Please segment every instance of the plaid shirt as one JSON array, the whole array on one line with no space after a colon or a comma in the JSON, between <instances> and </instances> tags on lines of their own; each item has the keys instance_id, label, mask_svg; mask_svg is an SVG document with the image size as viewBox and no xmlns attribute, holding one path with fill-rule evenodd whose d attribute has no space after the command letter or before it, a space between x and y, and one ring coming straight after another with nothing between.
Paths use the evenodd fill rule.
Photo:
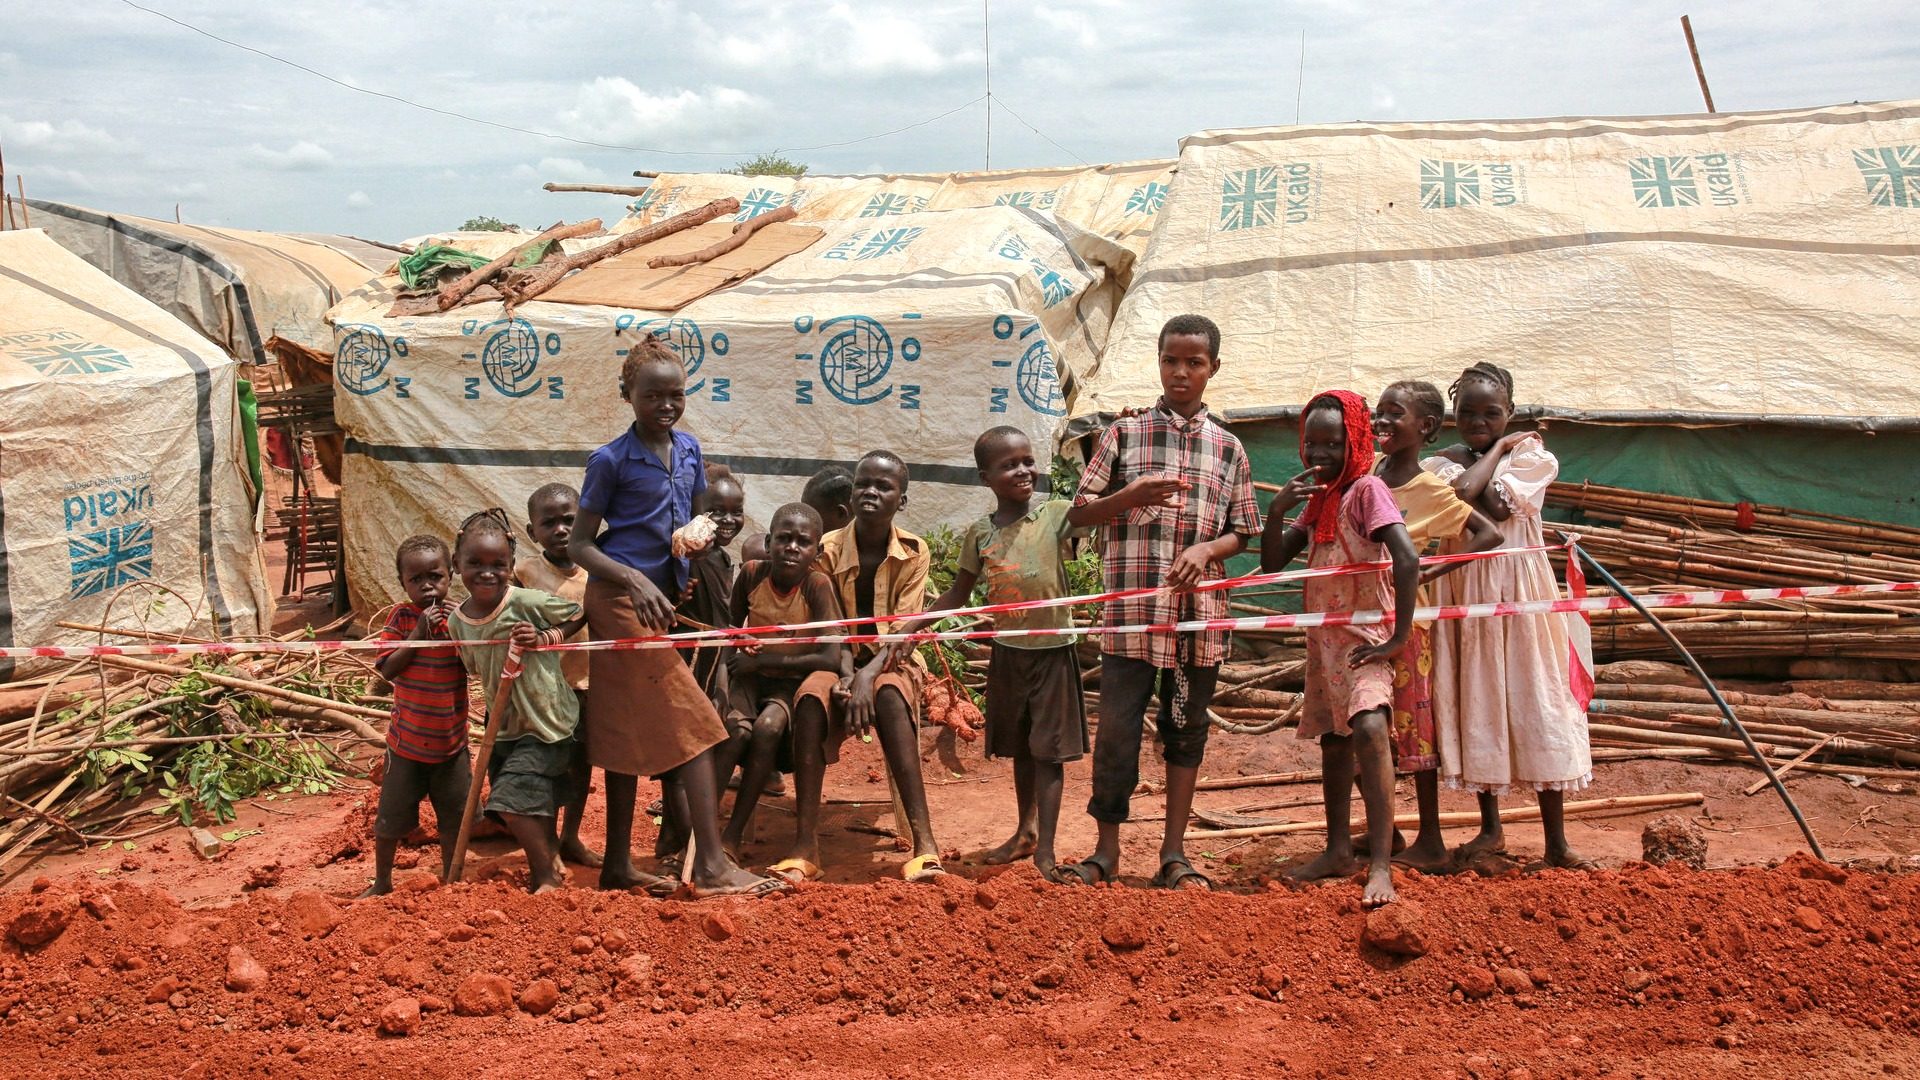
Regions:
<instances>
[{"instance_id":1,"label":"plaid shirt","mask_svg":"<svg viewBox=\"0 0 1920 1080\"><path fill-rule=\"evenodd\" d=\"M1189 420L1173 412L1162 399L1150 412L1115 422L1101 437L1083 473L1074 501L1078 506L1119 490L1142 476L1163 473L1176 476L1192 485L1175 506L1148 506L1127 511L1100 527L1105 588L1110 591L1158 586L1179 553L1194 544L1211 541L1231 532L1251 537L1262 528L1247 455L1238 439L1212 418L1204 406ZM1177 595L1166 592L1104 604L1103 625L1109 627L1228 617L1227 592ZM1163 634L1105 636L1102 650L1170 669L1178 664L1176 636ZM1190 664L1215 666L1227 656L1227 632L1196 633ZM1209 563L1206 579L1225 577L1223 564Z\"/></svg>"}]
</instances>

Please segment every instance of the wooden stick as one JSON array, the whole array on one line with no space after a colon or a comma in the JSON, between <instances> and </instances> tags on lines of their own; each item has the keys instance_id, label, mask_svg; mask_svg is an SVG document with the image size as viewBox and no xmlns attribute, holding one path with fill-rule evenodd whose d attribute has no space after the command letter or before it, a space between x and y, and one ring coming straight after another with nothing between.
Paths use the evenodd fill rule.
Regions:
<instances>
[{"instance_id":1,"label":"wooden stick","mask_svg":"<svg viewBox=\"0 0 1920 1080\"><path fill-rule=\"evenodd\" d=\"M543 189L550 192L601 193L628 196L639 196L650 190L650 186L630 186L591 184L570 184L549 182L543 185Z\"/></svg>"},{"instance_id":2,"label":"wooden stick","mask_svg":"<svg viewBox=\"0 0 1920 1080\"><path fill-rule=\"evenodd\" d=\"M1263 774L1246 776L1202 779L1196 783L1196 790L1226 790L1320 781L1321 773L1317 770ZM1163 789L1159 785L1142 784L1136 790L1136 794L1154 794Z\"/></svg>"},{"instance_id":3,"label":"wooden stick","mask_svg":"<svg viewBox=\"0 0 1920 1080\"><path fill-rule=\"evenodd\" d=\"M621 236L611 242L561 260L548 261L521 275L504 280L500 287L509 308L527 302L550 289L571 272L738 210L739 200L732 198L724 198Z\"/></svg>"},{"instance_id":4,"label":"wooden stick","mask_svg":"<svg viewBox=\"0 0 1920 1080\"><path fill-rule=\"evenodd\" d=\"M1618 812L1635 812L1702 804L1706 797L1698 792L1635 796L1625 796L1566 803L1563 811L1567 817L1588 816ZM1199 832L1189 831L1185 838L1190 841L1255 837L1326 831L1325 821L1312 821ZM1499 812L1502 823L1536 820L1539 816L1538 805L1507 808ZM1439 819L1442 827L1476 825L1481 821L1477 811L1440 814ZM1395 827L1410 827L1419 824L1418 813L1396 815Z\"/></svg>"},{"instance_id":5,"label":"wooden stick","mask_svg":"<svg viewBox=\"0 0 1920 1080\"><path fill-rule=\"evenodd\" d=\"M1783 778L1795 768L1803 764L1835 737L1830 735L1817 744L1808 748L1793 759L1776 768L1774 776ZM1743 795L1751 796L1770 785L1771 781L1764 777L1744 789Z\"/></svg>"},{"instance_id":6,"label":"wooden stick","mask_svg":"<svg viewBox=\"0 0 1920 1080\"><path fill-rule=\"evenodd\" d=\"M1697 47L1689 16L1683 14L1680 19L1689 51L1706 107L1707 113L1712 114L1716 112Z\"/></svg>"},{"instance_id":7,"label":"wooden stick","mask_svg":"<svg viewBox=\"0 0 1920 1080\"><path fill-rule=\"evenodd\" d=\"M38 756L117 748L192 744L218 741L222 742L240 738L281 738L300 737L307 734L299 732L242 731L212 735L142 738L76 744L42 745L25 748L0 748L0 756Z\"/></svg>"},{"instance_id":8,"label":"wooden stick","mask_svg":"<svg viewBox=\"0 0 1920 1080\"><path fill-rule=\"evenodd\" d=\"M602 229L601 219L594 218L571 225L560 222L484 265L471 271L439 289L435 303L440 312L450 310L478 288L513 266L526 252L540 245L597 233Z\"/></svg>"},{"instance_id":9,"label":"wooden stick","mask_svg":"<svg viewBox=\"0 0 1920 1080\"><path fill-rule=\"evenodd\" d=\"M742 246L760 229L771 224L793 220L798 214L793 206L783 206L778 209L734 225L729 236L721 241L699 251L677 255L656 256L648 261L649 270L706 263Z\"/></svg>"},{"instance_id":10,"label":"wooden stick","mask_svg":"<svg viewBox=\"0 0 1920 1080\"><path fill-rule=\"evenodd\" d=\"M495 700L489 707L480 745L471 769L472 777L455 844L449 860L447 879L449 884L461 881L464 873L464 861L478 810L481 793L498 733L512 709L512 690L521 670L521 651L518 645L510 644L497 685Z\"/></svg>"},{"instance_id":11,"label":"wooden stick","mask_svg":"<svg viewBox=\"0 0 1920 1080\"><path fill-rule=\"evenodd\" d=\"M24 192L24 180L22 174L16 173L15 178L19 194L18 199L22 228L31 228L29 209Z\"/></svg>"},{"instance_id":12,"label":"wooden stick","mask_svg":"<svg viewBox=\"0 0 1920 1080\"><path fill-rule=\"evenodd\" d=\"M288 690L268 683L235 677L211 671L182 668L125 657L103 656L98 660L107 666L180 678L190 674L195 675L215 685L321 709L379 720L389 720L391 715L386 712L354 704Z\"/></svg>"}]
</instances>

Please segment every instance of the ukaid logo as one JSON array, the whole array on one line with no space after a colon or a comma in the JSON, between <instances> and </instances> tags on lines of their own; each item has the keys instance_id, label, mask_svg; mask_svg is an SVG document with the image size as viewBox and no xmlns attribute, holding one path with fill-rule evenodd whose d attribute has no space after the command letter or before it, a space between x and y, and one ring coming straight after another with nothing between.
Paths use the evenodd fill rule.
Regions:
<instances>
[{"instance_id":1,"label":"ukaid logo","mask_svg":"<svg viewBox=\"0 0 1920 1080\"><path fill-rule=\"evenodd\" d=\"M484 323L477 319L466 320L461 329L464 336L485 338L478 351L462 353L463 359L480 361L485 379L498 394L513 398L529 397L544 386L549 398L560 399L565 397L563 377L554 376L542 381L537 372L541 355L555 355L560 351L562 342L558 332L539 333L527 320L516 317ZM481 377L467 377L464 381L464 399L475 400L480 397Z\"/></svg>"},{"instance_id":2,"label":"ukaid logo","mask_svg":"<svg viewBox=\"0 0 1920 1080\"><path fill-rule=\"evenodd\" d=\"M989 412L1004 413L1009 409L1009 390L1017 391L1020 400L1031 410L1042 415L1058 417L1066 415L1065 397L1060 384L1056 363L1044 336L1039 336L1041 325L1033 321L1020 334L1013 346L1021 349L1017 359L1009 356L992 360L995 369L1013 369L1013 387L999 386L989 388ZM994 338L1007 342L1014 337L1014 318L1003 314L996 317L993 327Z\"/></svg>"},{"instance_id":3,"label":"ukaid logo","mask_svg":"<svg viewBox=\"0 0 1920 1080\"><path fill-rule=\"evenodd\" d=\"M1636 205L1644 209L1703 206L1733 207L1750 201L1743 170L1737 157L1728 154L1710 153L1690 156L1660 156L1634 159L1629 162L1629 175Z\"/></svg>"},{"instance_id":4,"label":"ukaid logo","mask_svg":"<svg viewBox=\"0 0 1920 1080\"><path fill-rule=\"evenodd\" d=\"M843 261L862 261L902 253L925 231L921 227L903 227L893 229L857 230L821 254L818 258Z\"/></svg>"},{"instance_id":5,"label":"ukaid logo","mask_svg":"<svg viewBox=\"0 0 1920 1080\"><path fill-rule=\"evenodd\" d=\"M862 209L858 216L864 218L891 216L919 212L925 209L927 202L926 197L897 193L883 192L872 196Z\"/></svg>"},{"instance_id":6,"label":"ukaid logo","mask_svg":"<svg viewBox=\"0 0 1920 1080\"><path fill-rule=\"evenodd\" d=\"M1908 145L1858 149L1853 152L1853 159L1866 184L1870 205L1882 207L1920 208L1920 147Z\"/></svg>"},{"instance_id":7,"label":"ukaid logo","mask_svg":"<svg viewBox=\"0 0 1920 1080\"><path fill-rule=\"evenodd\" d=\"M866 315L847 315L816 322L812 316L800 316L793 321L794 331L802 336L817 333L822 339L817 355L819 380L836 400L849 405L866 406L880 403L899 389L899 407L908 410L919 410L921 386L906 383L896 387L890 377L895 355L894 340L884 324ZM903 337L899 342L898 355L909 364L918 360L922 349L916 337ZM814 380L796 379L795 404L814 405ZM795 359L805 362L816 361L815 352L796 352ZM902 320L919 320L921 313L904 313Z\"/></svg>"},{"instance_id":8,"label":"ukaid logo","mask_svg":"<svg viewBox=\"0 0 1920 1080\"><path fill-rule=\"evenodd\" d=\"M15 332L0 336L0 355L31 366L43 376L59 376L101 374L127 369L132 362L116 349L84 340L74 332L61 330Z\"/></svg>"},{"instance_id":9,"label":"ukaid logo","mask_svg":"<svg viewBox=\"0 0 1920 1080\"><path fill-rule=\"evenodd\" d=\"M70 565L69 599L99 594L152 576L154 534L150 518L154 503L149 474L137 474L78 482L68 486L63 503L63 515Z\"/></svg>"},{"instance_id":10,"label":"ukaid logo","mask_svg":"<svg viewBox=\"0 0 1920 1080\"><path fill-rule=\"evenodd\" d=\"M998 257L1027 264L1040 288L1044 304L1050 308L1066 300L1074 294L1077 287L1062 274L1054 270L1033 254L1029 244L1015 231L1010 229L1003 232L992 244L992 250Z\"/></svg>"},{"instance_id":11,"label":"ukaid logo","mask_svg":"<svg viewBox=\"0 0 1920 1080\"><path fill-rule=\"evenodd\" d=\"M1220 231L1236 231L1273 226L1283 221L1288 224L1303 224L1313 217L1319 183L1314 167L1309 163L1286 163L1231 171L1222 180L1220 211L1217 224Z\"/></svg>"},{"instance_id":12,"label":"ukaid logo","mask_svg":"<svg viewBox=\"0 0 1920 1080\"><path fill-rule=\"evenodd\" d=\"M664 217L670 215L684 187L680 185L666 187L656 184L651 186L629 205L630 211L637 214L645 213L650 210L655 212L655 217Z\"/></svg>"},{"instance_id":13,"label":"ukaid logo","mask_svg":"<svg viewBox=\"0 0 1920 1080\"><path fill-rule=\"evenodd\" d=\"M638 320L632 314L621 314L615 321L616 341L630 332L648 335L666 344L680 360L685 371L687 394L698 394L708 383L704 377L696 378L709 351L715 356L724 356L731 346L728 337L723 331L704 336L699 325L693 319L679 318ZM716 376L712 381L712 400L716 402L730 402L730 379ZM630 351L629 346L615 349L616 357L624 359Z\"/></svg>"},{"instance_id":14,"label":"ukaid logo","mask_svg":"<svg viewBox=\"0 0 1920 1080\"><path fill-rule=\"evenodd\" d=\"M740 208L734 220L740 221L749 220L787 205L787 196L783 193L765 188L756 187L740 198Z\"/></svg>"},{"instance_id":15,"label":"ukaid logo","mask_svg":"<svg viewBox=\"0 0 1920 1080\"><path fill-rule=\"evenodd\" d=\"M1133 189L1125 205L1124 213L1128 215L1155 215L1164 207L1168 187L1167 183L1157 182L1150 182Z\"/></svg>"},{"instance_id":16,"label":"ukaid logo","mask_svg":"<svg viewBox=\"0 0 1920 1080\"><path fill-rule=\"evenodd\" d=\"M387 369L394 356L405 357L408 351L407 341L402 337L388 338L380 327L366 324L346 324L339 327L335 358L335 383L358 397L372 395L392 384L399 399L409 397L408 377L388 377Z\"/></svg>"},{"instance_id":17,"label":"ukaid logo","mask_svg":"<svg viewBox=\"0 0 1920 1080\"><path fill-rule=\"evenodd\" d=\"M1050 190L1042 191L1023 191L1004 193L996 197L993 205L1044 210L1052 209L1056 204L1057 192Z\"/></svg>"},{"instance_id":18,"label":"ukaid logo","mask_svg":"<svg viewBox=\"0 0 1920 1080\"><path fill-rule=\"evenodd\" d=\"M1420 203L1423 209L1431 210L1470 206L1509 207L1524 201L1525 193L1523 174L1518 167L1509 163L1492 163L1428 160L1421 160L1420 165Z\"/></svg>"}]
</instances>

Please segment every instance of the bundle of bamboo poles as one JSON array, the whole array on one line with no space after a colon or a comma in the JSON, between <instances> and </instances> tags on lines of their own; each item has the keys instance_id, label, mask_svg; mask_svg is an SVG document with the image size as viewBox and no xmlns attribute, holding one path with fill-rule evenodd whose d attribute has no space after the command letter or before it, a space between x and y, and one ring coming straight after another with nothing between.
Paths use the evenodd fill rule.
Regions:
<instances>
[{"instance_id":1,"label":"bundle of bamboo poles","mask_svg":"<svg viewBox=\"0 0 1920 1080\"><path fill-rule=\"evenodd\" d=\"M1652 591L1920 581L1920 529L1779 507L1731 504L1587 484L1556 484L1549 490L1548 507L1577 511L1583 522L1575 527L1584 548L1631 588ZM1920 596L1893 594L1660 609L1660 618L1703 661L1762 657L1900 661L1920 660ZM1596 612L1592 619L1596 657L1606 659L1666 656L1671 647L1633 611Z\"/></svg>"},{"instance_id":2,"label":"bundle of bamboo poles","mask_svg":"<svg viewBox=\"0 0 1920 1080\"><path fill-rule=\"evenodd\" d=\"M378 682L368 659L350 652L220 657L217 663L189 664L185 659L152 660L110 656L74 662L51 674L0 684L0 882L22 871L39 849L137 838L181 823L176 815L154 822L156 782L177 754L213 742L242 765L263 766L261 745L289 741L334 774L361 772L346 757L347 743L382 740L375 725L386 721L388 712L365 701ZM197 640L131 628L61 623L64 627L98 634L102 643Z\"/></svg>"}]
</instances>

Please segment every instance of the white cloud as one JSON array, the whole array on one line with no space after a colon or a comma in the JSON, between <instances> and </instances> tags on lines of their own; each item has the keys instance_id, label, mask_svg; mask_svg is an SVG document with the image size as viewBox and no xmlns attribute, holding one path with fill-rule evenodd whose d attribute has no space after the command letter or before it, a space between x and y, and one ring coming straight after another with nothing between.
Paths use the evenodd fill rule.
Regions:
<instances>
[{"instance_id":1,"label":"white cloud","mask_svg":"<svg viewBox=\"0 0 1920 1080\"><path fill-rule=\"evenodd\" d=\"M1044 6L1036 6L1031 12L1051 32L1056 44L1065 44L1068 39L1081 50L1090 52L1100 48L1101 37L1092 20L1083 12L1058 10Z\"/></svg>"},{"instance_id":2,"label":"white cloud","mask_svg":"<svg viewBox=\"0 0 1920 1080\"><path fill-rule=\"evenodd\" d=\"M24 171L27 179L37 187L52 188L51 194L58 194L62 189L89 192L97 191L97 186L92 179L82 172L50 166L40 165Z\"/></svg>"},{"instance_id":3,"label":"white cloud","mask_svg":"<svg viewBox=\"0 0 1920 1080\"><path fill-rule=\"evenodd\" d=\"M561 158L547 157L532 165L523 163L515 167L512 174L515 178L548 182L578 183L607 182L608 178L602 170L572 158Z\"/></svg>"},{"instance_id":4,"label":"white cloud","mask_svg":"<svg viewBox=\"0 0 1920 1080\"><path fill-rule=\"evenodd\" d=\"M669 94L656 94L643 90L624 77L601 76L578 88L574 107L559 114L566 129L577 137L604 142L663 142L737 133L742 130L746 119L762 110L764 104L749 92L729 87L712 87L702 91L683 89Z\"/></svg>"},{"instance_id":5,"label":"white cloud","mask_svg":"<svg viewBox=\"0 0 1920 1080\"><path fill-rule=\"evenodd\" d=\"M90 126L77 120L69 120L57 123L41 120L17 120L10 116L0 115L0 138L11 148L45 151L56 154L111 150L118 145L118 141L104 130Z\"/></svg>"},{"instance_id":6,"label":"white cloud","mask_svg":"<svg viewBox=\"0 0 1920 1080\"><path fill-rule=\"evenodd\" d=\"M370 208L374 205L371 197L361 190L356 190L347 196L345 202L348 207L357 210Z\"/></svg>"},{"instance_id":7,"label":"white cloud","mask_svg":"<svg viewBox=\"0 0 1920 1080\"><path fill-rule=\"evenodd\" d=\"M1395 109L1396 101L1394 94L1389 90L1383 87L1375 87L1372 94L1371 103L1373 109L1379 113L1390 113Z\"/></svg>"},{"instance_id":8,"label":"white cloud","mask_svg":"<svg viewBox=\"0 0 1920 1080\"><path fill-rule=\"evenodd\" d=\"M770 72L800 70L820 72L835 78L898 75L931 75L957 68L972 69L980 66L978 22L946 20L942 39L929 34L929 28L940 21L919 17L905 17L882 10L856 10L847 3L836 3L823 10L803 7L795 18L774 17L738 21L734 25L752 25L751 31L727 33L709 49L718 63L762 75Z\"/></svg>"},{"instance_id":9,"label":"white cloud","mask_svg":"<svg viewBox=\"0 0 1920 1080\"><path fill-rule=\"evenodd\" d=\"M169 197L179 200L198 199L206 196L210 190L206 183L198 181L192 181L184 183L169 185L164 190Z\"/></svg>"},{"instance_id":10,"label":"white cloud","mask_svg":"<svg viewBox=\"0 0 1920 1080\"><path fill-rule=\"evenodd\" d=\"M273 150L259 143L253 144L249 152L254 160L267 168L282 171L315 171L330 168L335 162L331 152L311 141L300 140L284 150Z\"/></svg>"}]
</instances>

